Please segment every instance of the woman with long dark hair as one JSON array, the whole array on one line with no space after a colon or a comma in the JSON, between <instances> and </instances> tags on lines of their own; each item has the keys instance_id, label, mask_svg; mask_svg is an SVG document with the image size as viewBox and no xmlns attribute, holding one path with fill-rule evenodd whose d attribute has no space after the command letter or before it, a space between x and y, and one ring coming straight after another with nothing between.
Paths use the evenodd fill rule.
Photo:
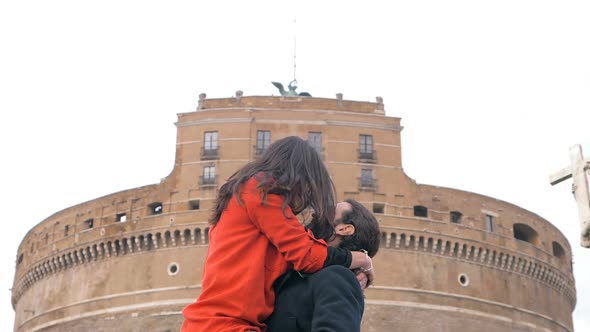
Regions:
<instances>
[{"instance_id":1,"label":"woman with long dark hair","mask_svg":"<svg viewBox=\"0 0 590 332\"><path fill-rule=\"evenodd\" d=\"M262 332L266 331L265 321L273 311L275 295L272 284L289 268L310 274L330 265L341 265L351 269L361 268L372 279L372 263L369 256L361 252L352 252L347 249L328 247L325 242L334 236L335 190L328 172L316 150L303 139L294 136L281 139L270 145L262 156L239 169L219 190L210 222L208 255L205 262L201 294L196 302L183 309L185 319L181 331L253 331ZM315 236L304 228L295 216L306 209L312 209Z\"/></svg>"}]
</instances>

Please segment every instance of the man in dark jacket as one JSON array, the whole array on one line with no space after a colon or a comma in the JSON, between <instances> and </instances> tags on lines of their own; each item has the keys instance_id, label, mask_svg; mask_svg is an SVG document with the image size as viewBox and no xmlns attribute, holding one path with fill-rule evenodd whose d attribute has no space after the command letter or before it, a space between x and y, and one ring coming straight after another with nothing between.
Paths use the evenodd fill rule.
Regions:
<instances>
[{"instance_id":1,"label":"man in dark jacket","mask_svg":"<svg viewBox=\"0 0 590 332\"><path fill-rule=\"evenodd\" d=\"M360 325L364 308L364 298L363 291L353 271L341 266L329 266L313 274L308 275L293 271L288 272L275 283L276 296L274 312L267 321L269 332L305 332L309 331L336 332L353 332L360 331ZM338 204L336 209L335 228L335 237L327 243L331 246L343 247L353 251L365 250L371 258L377 253L379 246L380 234L378 222L373 215L361 204L353 200L347 200Z\"/></svg>"}]
</instances>

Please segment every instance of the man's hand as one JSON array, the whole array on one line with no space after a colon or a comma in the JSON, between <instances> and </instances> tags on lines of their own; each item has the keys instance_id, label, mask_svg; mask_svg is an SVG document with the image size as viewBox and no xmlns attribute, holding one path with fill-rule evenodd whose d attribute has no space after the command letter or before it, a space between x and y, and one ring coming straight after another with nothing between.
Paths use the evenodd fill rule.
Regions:
<instances>
[{"instance_id":1,"label":"man's hand","mask_svg":"<svg viewBox=\"0 0 590 332\"><path fill-rule=\"evenodd\" d=\"M361 289L366 289L369 285L369 279L366 273L359 271L356 272L356 277L360 285Z\"/></svg>"},{"instance_id":2,"label":"man's hand","mask_svg":"<svg viewBox=\"0 0 590 332\"><path fill-rule=\"evenodd\" d=\"M356 273L357 269L361 273L357 273L357 281L358 279L362 289L364 289L370 285L373 281L375 276L373 268L372 259L368 256L367 252L363 250L363 251L352 251L352 260L351 267ZM366 282L358 278L367 278Z\"/></svg>"}]
</instances>

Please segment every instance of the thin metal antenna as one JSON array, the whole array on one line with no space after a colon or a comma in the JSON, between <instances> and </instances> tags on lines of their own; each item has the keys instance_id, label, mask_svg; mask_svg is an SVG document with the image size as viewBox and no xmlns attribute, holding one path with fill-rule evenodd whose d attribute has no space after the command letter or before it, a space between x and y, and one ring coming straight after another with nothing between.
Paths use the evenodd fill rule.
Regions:
<instances>
[{"instance_id":1,"label":"thin metal antenna","mask_svg":"<svg viewBox=\"0 0 590 332\"><path fill-rule=\"evenodd\" d=\"M296 82L296 17L295 15L294 22L294 54L293 58L294 62L294 77L293 81Z\"/></svg>"}]
</instances>

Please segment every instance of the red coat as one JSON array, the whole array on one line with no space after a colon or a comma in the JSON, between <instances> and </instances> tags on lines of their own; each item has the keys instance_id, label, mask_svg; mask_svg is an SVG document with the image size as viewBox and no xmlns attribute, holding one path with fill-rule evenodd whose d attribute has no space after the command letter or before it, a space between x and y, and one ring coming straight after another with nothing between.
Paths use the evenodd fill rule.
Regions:
<instances>
[{"instance_id":1,"label":"red coat","mask_svg":"<svg viewBox=\"0 0 590 332\"><path fill-rule=\"evenodd\" d=\"M211 227L209 234L210 239L207 258L205 263L201 294L196 302L189 305L182 311L185 318L181 331L234 332L252 331L263 332L267 329L263 322L269 317L274 308L275 294L272 286L275 280L290 268L303 272L312 273L321 269L327 257L327 246L325 241L315 239L311 233L306 231L288 207L286 211L290 219L284 216L282 206L284 200L282 196L269 194L265 205L261 205L260 191L256 188L257 182L253 177L243 185L241 197L244 203L242 207L233 196L218 223Z\"/></svg>"}]
</instances>

